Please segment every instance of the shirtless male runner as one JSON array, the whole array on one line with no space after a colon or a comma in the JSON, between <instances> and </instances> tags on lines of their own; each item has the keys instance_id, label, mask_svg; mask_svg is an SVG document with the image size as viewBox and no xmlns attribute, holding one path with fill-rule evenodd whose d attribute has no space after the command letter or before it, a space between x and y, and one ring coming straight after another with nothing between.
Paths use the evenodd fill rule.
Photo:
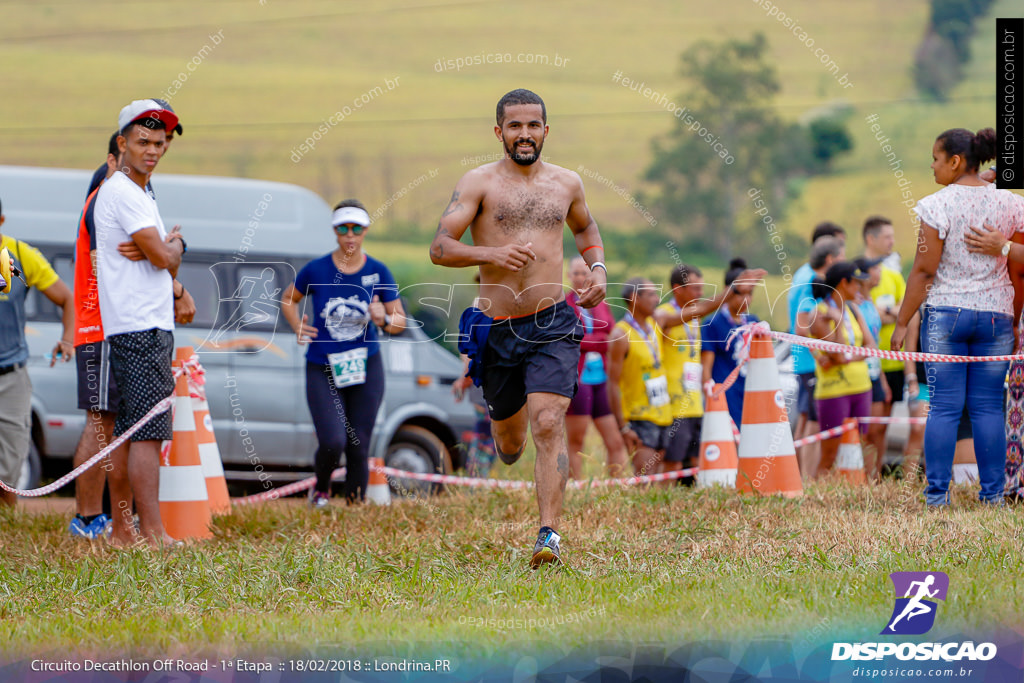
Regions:
<instances>
[{"instance_id":1,"label":"shirtless male runner","mask_svg":"<svg viewBox=\"0 0 1024 683\"><path fill-rule=\"evenodd\" d=\"M536 449L535 478L541 525L530 566L560 562L559 535L555 530L570 469L564 423L566 411L577 386L577 369L584 328L564 297L562 282L563 256L563 223L575 234L576 245L591 271L578 293L580 306L591 309L604 299L608 282L601 238L585 200L583 184L577 173L539 160L548 131L545 105L537 94L520 88L504 95L497 104L495 133L505 149L506 158L471 170L460 179L441 218L429 252L433 263L450 267L478 266L480 274L479 306L464 313L459 332L480 343L469 351L473 381L482 385L492 421L492 431L498 456L506 465L516 462L524 450L529 425ZM473 245L459 241L469 227Z\"/></svg>"}]
</instances>

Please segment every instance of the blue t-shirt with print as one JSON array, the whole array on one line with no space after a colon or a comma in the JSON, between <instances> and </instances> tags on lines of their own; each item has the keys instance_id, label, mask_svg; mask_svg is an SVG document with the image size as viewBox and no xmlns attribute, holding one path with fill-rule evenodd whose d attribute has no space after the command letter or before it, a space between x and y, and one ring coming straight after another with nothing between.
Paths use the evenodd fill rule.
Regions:
<instances>
[{"instance_id":1,"label":"blue t-shirt with print","mask_svg":"<svg viewBox=\"0 0 1024 683\"><path fill-rule=\"evenodd\" d=\"M307 323L317 328L317 337L309 343L306 355L307 362L326 365L328 355L365 347L369 357L379 351L377 326L371 323L368 306L376 294L383 303L398 299L398 287L391 273L383 263L366 254L364 266L357 272L349 274L341 272L335 265L331 253L310 262L299 271L295 281L295 288L306 297L301 312L309 317Z\"/></svg>"},{"instance_id":2,"label":"blue t-shirt with print","mask_svg":"<svg viewBox=\"0 0 1024 683\"><path fill-rule=\"evenodd\" d=\"M798 313L804 310L814 310L811 282L815 277L815 273L807 262L797 270L792 279L787 298L790 323L790 333L796 334L796 321ZM813 357L806 347L793 344L791 348L791 352L793 360L793 372L797 374L813 373L815 369L815 362ZM806 308L808 300L812 301L810 307Z\"/></svg>"},{"instance_id":3,"label":"blue t-shirt with print","mask_svg":"<svg viewBox=\"0 0 1024 683\"><path fill-rule=\"evenodd\" d=\"M722 383L738 365L738 353L742 346L742 338L738 335L734 337L731 342L727 343L731 331L744 324L758 322L758 318L752 314L742 314L739 321L735 320L723 306L711 316L704 319L701 330L702 340L702 352L713 352L712 379L717 383ZM725 393L730 414L737 425L741 424L743 398L745 387L746 365L741 370L736 381Z\"/></svg>"},{"instance_id":4,"label":"blue t-shirt with print","mask_svg":"<svg viewBox=\"0 0 1024 683\"><path fill-rule=\"evenodd\" d=\"M882 321L879 313L875 305L872 300L865 298L858 306L864 318L868 328L876 342L879 338L880 333L882 326Z\"/></svg>"}]
</instances>

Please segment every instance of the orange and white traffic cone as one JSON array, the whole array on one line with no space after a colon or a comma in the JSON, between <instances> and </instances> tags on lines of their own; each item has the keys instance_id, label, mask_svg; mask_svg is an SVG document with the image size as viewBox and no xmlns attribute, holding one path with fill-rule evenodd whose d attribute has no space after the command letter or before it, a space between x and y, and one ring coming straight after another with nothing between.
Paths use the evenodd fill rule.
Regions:
<instances>
[{"instance_id":1,"label":"orange and white traffic cone","mask_svg":"<svg viewBox=\"0 0 1024 683\"><path fill-rule=\"evenodd\" d=\"M845 418L844 425L853 423L853 427L843 433L841 439L836 460L836 468L840 476L855 485L863 485L867 483L863 453L860 437L859 423L856 418Z\"/></svg>"},{"instance_id":2,"label":"orange and white traffic cone","mask_svg":"<svg viewBox=\"0 0 1024 683\"><path fill-rule=\"evenodd\" d=\"M705 397L706 406L702 421L699 466L697 476L697 485L702 488L717 485L735 489L738 465L738 455L730 417L724 392L717 396L713 396L717 383Z\"/></svg>"},{"instance_id":3,"label":"orange and white traffic cone","mask_svg":"<svg viewBox=\"0 0 1024 683\"><path fill-rule=\"evenodd\" d=\"M975 454L973 441L959 441L954 454L952 469L952 482L955 484L977 484L980 480L979 472Z\"/></svg>"},{"instance_id":4,"label":"orange and white traffic cone","mask_svg":"<svg viewBox=\"0 0 1024 683\"><path fill-rule=\"evenodd\" d=\"M737 487L742 493L780 494L787 497L797 497L804 493L776 361L771 342L767 335L755 334L751 338L750 356L748 361L741 424L741 436L738 450L739 468Z\"/></svg>"},{"instance_id":5,"label":"orange and white traffic cone","mask_svg":"<svg viewBox=\"0 0 1024 683\"><path fill-rule=\"evenodd\" d=\"M232 511L221 458L213 430L212 419L210 415L208 402L205 397L193 394L192 403L195 420L198 448L207 488L208 502L213 515L228 514Z\"/></svg>"},{"instance_id":6,"label":"orange and white traffic cone","mask_svg":"<svg viewBox=\"0 0 1024 683\"><path fill-rule=\"evenodd\" d=\"M390 488L385 475L381 470L384 466L383 459L372 457L368 459L369 465L369 479L366 494L366 499L376 504L383 505L391 505L391 499Z\"/></svg>"},{"instance_id":7,"label":"orange and white traffic cone","mask_svg":"<svg viewBox=\"0 0 1024 683\"><path fill-rule=\"evenodd\" d=\"M178 540L211 538L213 534L210 529L211 517L197 437L196 427L187 377L183 374L177 378L173 422L173 437L165 460L161 461L158 499L163 525L170 536ZM177 349L174 367L181 367L183 361L194 354L190 346Z\"/></svg>"}]
</instances>

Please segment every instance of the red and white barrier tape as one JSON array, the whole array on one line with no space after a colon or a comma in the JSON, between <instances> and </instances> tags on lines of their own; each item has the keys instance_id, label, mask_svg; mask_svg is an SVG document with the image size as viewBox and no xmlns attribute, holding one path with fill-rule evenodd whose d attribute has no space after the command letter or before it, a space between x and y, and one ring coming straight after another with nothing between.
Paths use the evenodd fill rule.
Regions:
<instances>
[{"instance_id":1,"label":"red and white barrier tape","mask_svg":"<svg viewBox=\"0 0 1024 683\"><path fill-rule=\"evenodd\" d=\"M176 371L176 378L182 370L187 374L187 378L189 386L190 394L192 398L206 399L205 388L205 370L199 362L198 355L194 355L182 363L181 371Z\"/></svg>"},{"instance_id":2,"label":"red and white barrier tape","mask_svg":"<svg viewBox=\"0 0 1024 683\"><path fill-rule=\"evenodd\" d=\"M857 423L848 423L818 433L804 438L800 439L794 441L794 448L798 448L807 445L839 436L858 427Z\"/></svg>"},{"instance_id":3,"label":"red and white barrier tape","mask_svg":"<svg viewBox=\"0 0 1024 683\"><path fill-rule=\"evenodd\" d=\"M513 480L500 480L449 475L433 473L419 473L387 467L380 469L388 477L444 484L459 485L481 488L500 488L519 489L533 487L533 482Z\"/></svg>"},{"instance_id":4,"label":"red and white barrier tape","mask_svg":"<svg viewBox=\"0 0 1024 683\"><path fill-rule=\"evenodd\" d=\"M316 481L316 477L311 477L274 489L245 497L232 499L232 504L244 505L264 502L292 495L299 492L312 488ZM339 479L345 475L346 468L339 468L332 472L332 480Z\"/></svg>"},{"instance_id":5,"label":"red and white barrier tape","mask_svg":"<svg viewBox=\"0 0 1024 683\"><path fill-rule=\"evenodd\" d=\"M159 402L142 418L100 451L83 464L51 483L37 489L25 490L13 488L0 480L0 488L22 497L40 497L53 492L68 484L115 450L152 419L172 406L175 398L175 393ZM190 385L197 388L205 383L205 372L195 354L183 363L182 367L174 369L173 376L175 380L186 372Z\"/></svg>"},{"instance_id":6,"label":"red and white barrier tape","mask_svg":"<svg viewBox=\"0 0 1024 683\"><path fill-rule=\"evenodd\" d=\"M173 404L175 397L173 394L155 405L144 417L83 464L51 483L37 489L23 490L11 487L0 480L0 488L22 497L37 497L46 495L61 488L91 468L102 459L111 453L154 417L165 411ZM180 376L182 370L175 370L175 377Z\"/></svg>"},{"instance_id":7,"label":"red and white barrier tape","mask_svg":"<svg viewBox=\"0 0 1024 683\"><path fill-rule=\"evenodd\" d=\"M712 398L716 398L721 395L734 385L740 374L741 369L749 359L746 357L742 357L736 367L717 387L713 392L709 392Z\"/></svg>"},{"instance_id":8,"label":"red and white barrier tape","mask_svg":"<svg viewBox=\"0 0 1024 683\"><path fill-rule=\"evenodd\" d=\"M712 395L716 397L728 390L737 380L743 367L749 361L749 350L752 337L758 335L766 335L781 341L827 352L842 353L858 358L875 357L892 360L946 363L963 362L1003 362L1024 360L1024 355L978 356L966 356L885 350L858 347L815 339L772 330L766 321L761 321L740 326L732 330L727 338L727 343L731 343L732 339L738 336L742 339L738 355L737 367L717 386Z\"/></svg>"},{"instance_id":9,"label":"red and white barrier tape","mask_svg":"<svg viewBox=\"0 0 1024 683\"><path fill-rule=\"evenodd\" d=\"M477 488L527 489L535 487L532 481L486 479L431 473L419 473L385 467L379 469L386 477ZM581 480L571 481L566 485L577 490L590 486L603 487L618 485L633 485L653 483L696 475L700 468L689 468L681 470L651 475L643 475L625 478ZM253 504L288 496L312 487L316 481L314 476L273 490L233 500L236 504ZM835 437L856 428L856 424L843 425L794 441L795 448ZM882 423L886 424L901 423L924 424L927 418L891 417L869 417L858 419L866 423ZM331 474L334 480L344 475L344 467ZM738 441L739 434L733 423L735 435Z\"/></svg>"},{"instance_id":10,"label":"red and white barrier tape","mask_svg":"<svg viewBox=\"0 0 1024 683\"><path fill-rule=\"evenodd\" d=\"M603 487L615 485L623 485L627 486L661 482L696 475L699 468L694 467L651 475L641 475L625 478L584 480L575 480L568 485L578 489L585 488L589 486L599 487Z\"/></svg>"},{"instance_id":11,"label":"red and white barrier tape","mask_svg":"<svg viewBox=\"0 0 1024 683\"><path fill-rule=\"evenodd\" d=\"M731 333L744 335L744 345L748 350L751 337L756 334L768 334L776 338L824 350L841 351L849 348L866 355L901 360L921 360L930 359L941 362L1008 360L1014 356L965 357L930 354L882 351L813 340L770 330L765 322L739 327ZM15 489L0 481L0 487L23 497L36 497L46 495L59 489L85 472L127 440L147 422L173 405L176 396L172 394L158 403L138 422L89 460L54 482L38 489L26 490ZM417 473L385 467L379 470L389 477L471 487L519 489L532 488L535 483L527 481L484 479L431 473ZM687 469L652 475L642 475L625 478L581 480L570 482L569 487L580 489L590 486L637 485L664 481L696 475L698 468ZM205 371L195 354L174 370L175 380L183 373L187 373L191 398L205 399ZM234 500L238 504L253 504L291 495L311 488L315 482L314 476L279 488ZM851 424L838 427L795 441L794 448L838 436L856 426ZM866 423L890 423L903 422L923 424L927 418L868 417L859 419ZM739 365L719 387L716 393L721 394L733 384L748 356L744 355ZM735 440L739 441L740 431L731 419L731 425ZM332 473L332 479L340 478L346 472L343 467Z\"/></svg>"},{"instance_id":12,"label":"red and white barrier tape","mask_svg":"<svg viewBox=\"0 0 1024 683\"><path fill-rule=\"evenodd\" d=\"M859 422L867 424L898 424L902 423L923 425L927 423L927 418L923 417L863 417L858 418Z\"/></svg>"},{"instance_id":13,"label":"red and white barrier tape","mask_svg":"<svg viewBox=\"0 0 1024 683\"><path fill-rule=\"evenodd\" d=\"M870 356L884 359L904 361L916 361L943 363L966 362L1004 362L1024 359L1024 356L1014 355L986 356L964 356L918 352L911 352L884 350L852 346L835 342L829 342L771 330L765 322L751 324L755 334L759 333L766 334L776 339L809 348L828 352L849 354L855 357L866 357Z\"/></svg>"},{"instance_id":14,"label":"red and white barrier tape","mask_svg":"<svg viewBox=\"0 0 1024 683\"><path fill-rule=\"evenodd\" d=\"M732 430L735 442L739 443L741 432L739 428L734 421L730 414L730 423Z\"/></svg>"},{"instance_id":15,"label":"red and white barrier tape","mask_svg":"<svg viewBox=\"0 0 1024 683\"><path fill-rule=\"evenodd\" d=\"M757 334L763 334L771 331L767 323L761 322L743 325L731 330L726 340L727 349L737 335L742 339L737 355L738 359L737 365L713 393L712 397L716 398L733 386L740 374L742 368L749 361L749 353L752 337Z\"/></svg>"},{"instance_id":16,"label":"red and white barrier tape","mask_svg":"<svg viewBox=\"0 0 1024 683\"><path fill-rule=\"evenodd\" d=\"M466 486L477 488L527 489L534 487L534 482L517 480L502 480L465 477L432 473L418 473L386 467L381 468L370 468L382 473L388 478L423 481L433 483ZM659 482L696 475L698 468L689 468L655 475L641 475L627 478L580 480L575 480L566 485L572 488L581 489L589 486L602 487L617 485L635 485ZM231 503L242 505L260 503L291 495L310 488L315 484L315 476L276 489L245 497L233 499ZM345 468L339 468L332 473L332 479L339 479L345 474Z\"/></svg>"},{"instance_id":17,"label":"red and white barrier tape","mask_svg":"<svg viewBox=\"0 0 1024 683\"><path fill-rule=\"evenodd\" d=\"M380 470L388 477L400 479L410 479L427 482L488 488L504 488L521 489L534 487L534 482L517 480L501 480L465 477L432 473L417 473L385 467ZM624 478L575 480L567 485L573 488L584 488L588 486L633 485L662 481L690 476L696 473L697 467L688 469L652 475L642 475Z\"/></svg>"},{"instance_id":18,"label":"red and white barrier tape","mask_svg":"<svg viewBox=\"0 0 1024 683\"><path fill-rule=\"evenodd\" d=\"M828 439L833 438L853 429L858 425L851 424L849 425L843 425L800 439L794 441L794 447L796 448ZM920 417L863 417L858 419L858 423L869 424L926 424L928 418Z\"/></svg>"},{"instance_id":19,"label":"red and white barrier tape","mask_svg":"<svg viewBox=\"0 0 1024 683\"><path fill-rule=\"evenodd\" d=\"M1005 362L1024 359L1022 355L982 356L965 356L873 349L814 339L772 330L766 321L761 321L740 326L732 330L727 338L727 345L735 337L739 336L742 340L736 367L717 388L713 395L717 397L730 388L736 381L743 367L749 359L749 350L752 337L758 335L767 335L778 340L822 351L847 354L856 358L876 357L891 360L945 363L964 362Z\"/></svg>"},{"instance_id":20,"label":"red and white barrier tape","mask_svg":"<svg viewBox=\"0 0 1024 683\"><path fill-rule=\"evenodd\" d=\"M388 477L399 479L409 479L434 483L468 486L482 488L500 488L521 489L534 487L534 482L518 480L501 480L465 477L432 473L417 473L385 467L380 470ZM567 485L573 488L583 488L590 486L632 485L663 481L692 475L696 473L696 467L687 469L652 475L643 475L624 478L604 479L574 480Z\"/></svg>"}]
</instances>

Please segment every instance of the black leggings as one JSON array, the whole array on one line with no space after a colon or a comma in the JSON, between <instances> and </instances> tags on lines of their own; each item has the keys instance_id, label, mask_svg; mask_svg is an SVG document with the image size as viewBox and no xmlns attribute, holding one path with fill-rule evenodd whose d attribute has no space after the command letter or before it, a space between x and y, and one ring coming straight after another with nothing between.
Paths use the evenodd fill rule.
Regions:
<instances>
[{"instance_id":1,"label":"black leggings","mask_svg":"<svg viewBox=\"0 0 1024 683\"><path fill-rule=\"evenodd\" d=\"M379 352L366 359L366 381L362 384L335 389L330 366L310 363L306 364L306 396L319 444L315 457L316 491L330 492L331 473L338 466L340 455L345 454L347 471L343 488L344 497L350 502L364 499L369 477L368 461L370 441L377 414L383 397L385 385L383 363Z\"/></svg>"}]
</instances>

